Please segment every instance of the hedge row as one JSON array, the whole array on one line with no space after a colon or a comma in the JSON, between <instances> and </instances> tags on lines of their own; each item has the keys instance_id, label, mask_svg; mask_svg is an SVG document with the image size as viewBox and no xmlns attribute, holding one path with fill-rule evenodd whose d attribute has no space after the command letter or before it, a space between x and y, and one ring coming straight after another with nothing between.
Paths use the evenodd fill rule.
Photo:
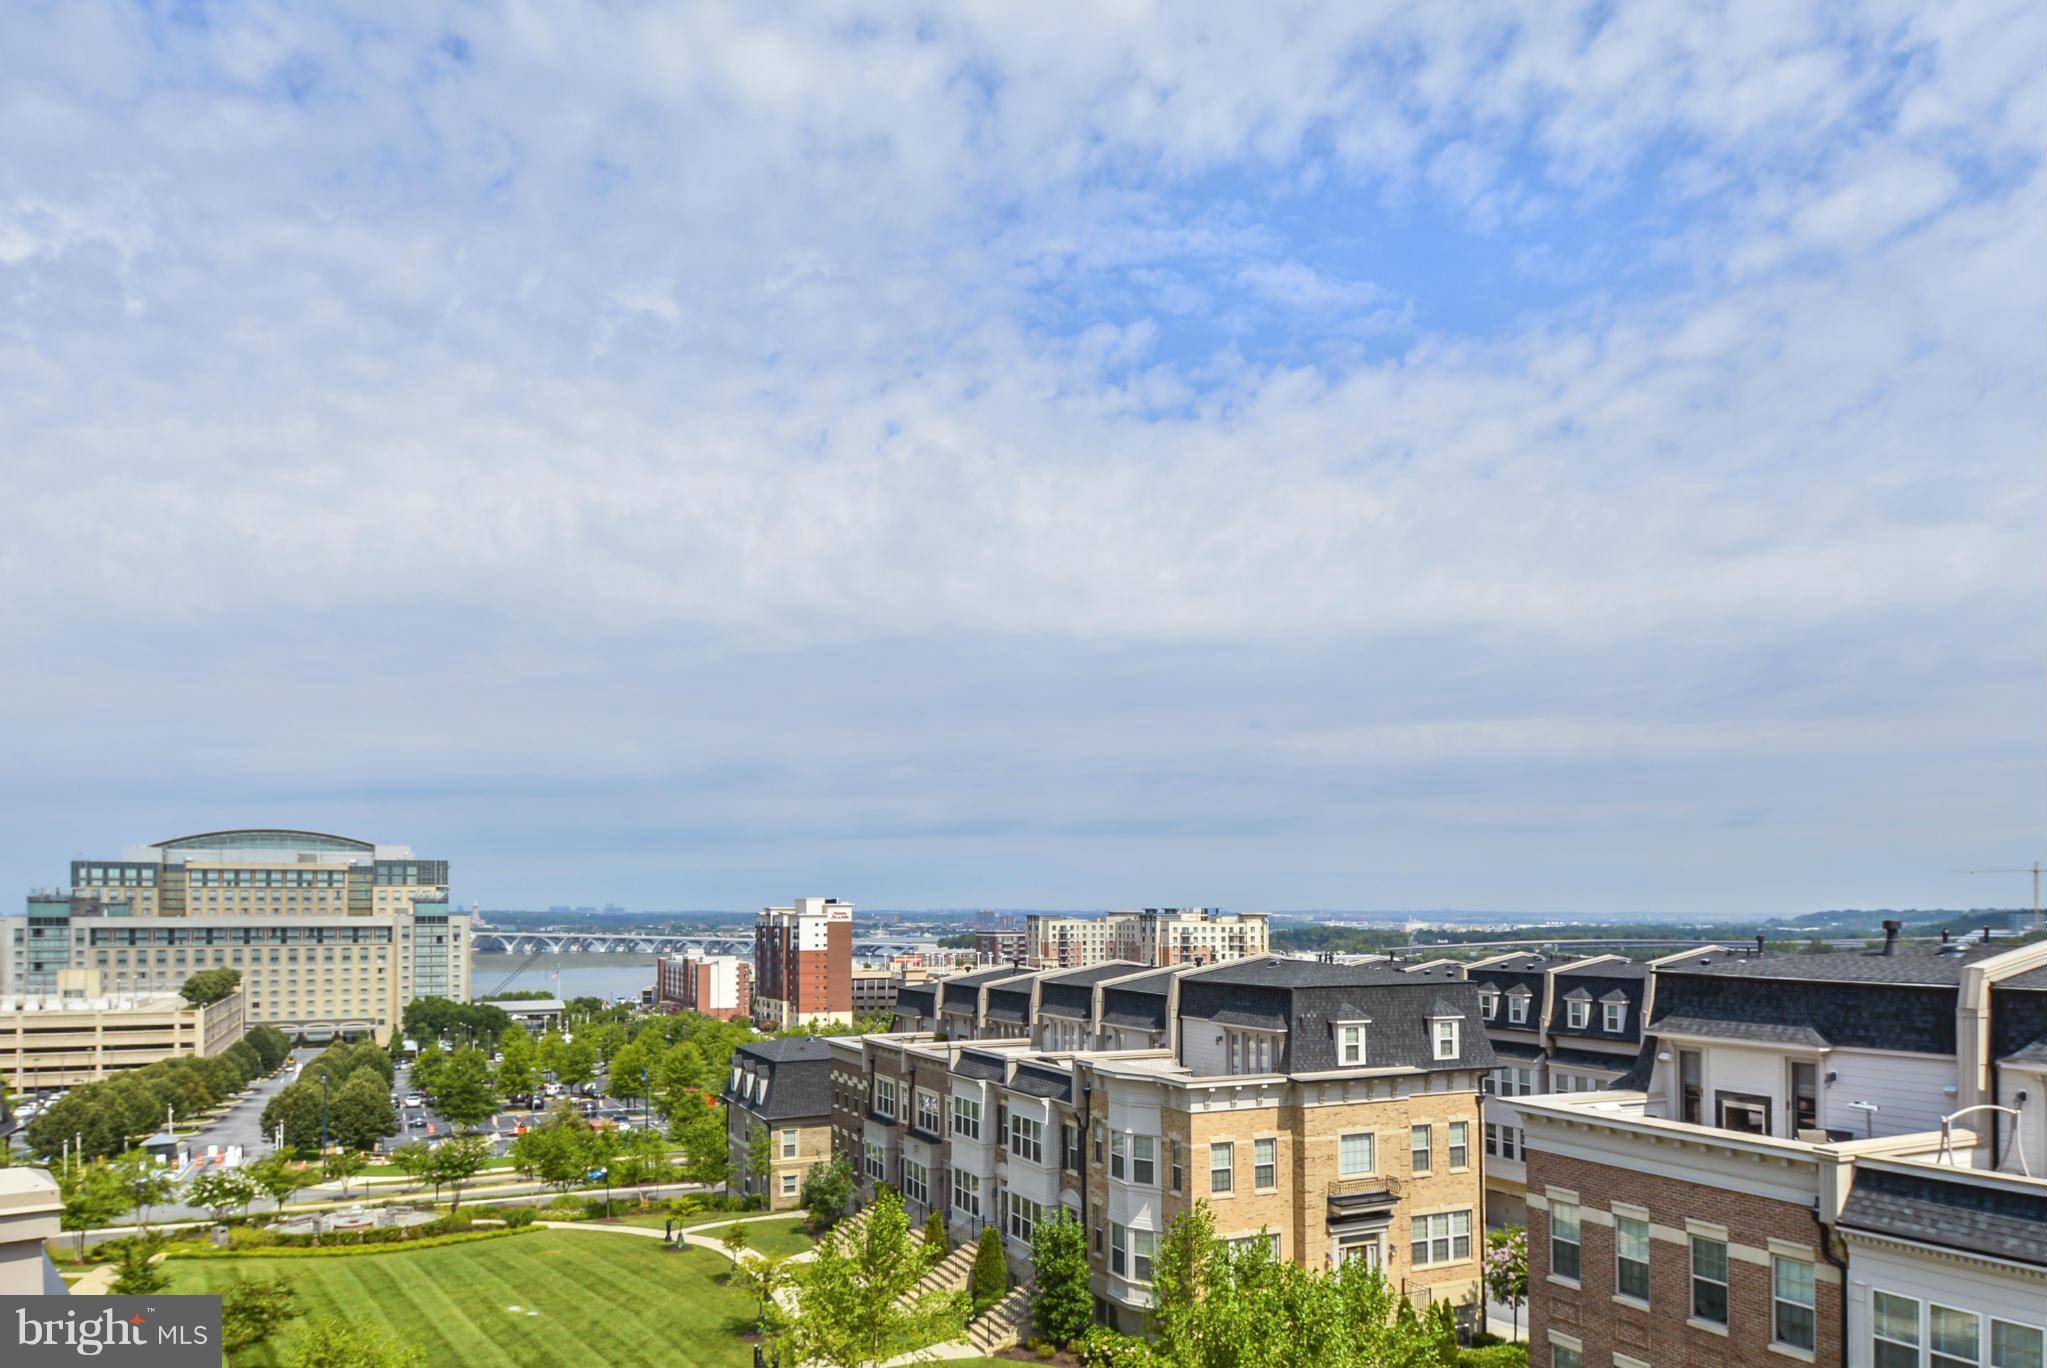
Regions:
<instances>
[{"instance_id":1,"label":"hedge row","mask_svg":"<svg viewBox=\"0 0 2047 1368\"><path fill-rule=\"evenodd\" d=\"M407 1241L311 1246L265 1246L234 1248L221 1248L208 1244L175 1245L165 1248L166 1257L208 1259L333 1257L401 1252L486 1240L506 1238L528 1233L531 1227L463 1231Z\"/></svg>"}]
</instances>

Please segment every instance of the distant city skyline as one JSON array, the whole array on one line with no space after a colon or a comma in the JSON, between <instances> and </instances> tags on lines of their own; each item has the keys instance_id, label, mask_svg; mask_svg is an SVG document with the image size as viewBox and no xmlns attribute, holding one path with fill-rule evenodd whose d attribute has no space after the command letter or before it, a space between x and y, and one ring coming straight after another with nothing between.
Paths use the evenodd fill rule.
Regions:
<instances>
[{"instance_id":1,"label":"distant city skyline","mask_svg":"<svg viewBox=\"0 0 2047 1368\"><path fill-rule=\"evenodd\" d=\"M0 643L0 891L60 883L72 854L248 822L391 834L450 859L461 903L763 906L803 889L888 906L1501 907L1742 917L1835 907L2023 905L2024 876L1969 874L2047 859L2047 466L2046 9L2036 4L1482 7L1197 5L949 10L407 4L367 16L258 2L230 9L60 3L8 14L0 228Z\"/></svg>"}]
</instances>

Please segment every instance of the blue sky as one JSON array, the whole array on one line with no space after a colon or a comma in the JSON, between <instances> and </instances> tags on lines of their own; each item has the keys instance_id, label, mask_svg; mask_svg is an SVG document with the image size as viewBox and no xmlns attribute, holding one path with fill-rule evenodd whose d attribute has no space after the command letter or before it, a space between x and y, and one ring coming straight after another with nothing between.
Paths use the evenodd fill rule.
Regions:
<instances>
[{"instance_id":1,"label":"blue sky","mask_svg":"<svg viewBox=\"0 0 2047 1368\"><path fill-rule=\"evenodd\" d=\"M0 546L0 877L16 889L60 880L72 855L233 824L301 825L406 842L455 862L458 895L493 905L749 906L814 891L884 906L1474 907L1726 913L2015 901L2025 886L1952 873L2043 854L2043 469L2047 384L2047 91L2038 5L1784 5L1704 6L786 6L29 6L0 22L0 488L10 515Z\"/></svg>"}]
</instances>

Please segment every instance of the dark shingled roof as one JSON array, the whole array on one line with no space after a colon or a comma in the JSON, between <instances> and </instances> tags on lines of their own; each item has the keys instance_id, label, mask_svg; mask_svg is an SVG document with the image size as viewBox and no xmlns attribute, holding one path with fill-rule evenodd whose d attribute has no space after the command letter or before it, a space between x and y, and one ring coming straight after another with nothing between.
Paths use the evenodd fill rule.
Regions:
<instances>
[{"instance_id":1,"label":"dark shingled roof","mask_svg":"<svg viewBox=\"0 0 2047 1368\"><path fill-rule=\"evenodd\" d=\"M1622 1075L1606 1085L1605 1090L1641 1092L1646 1091L1653 1080L1653 1072L1658 1045L1657 1037L1649 1036L1643 1043L1633 1060Z\"/></svg>"},{"instance_id":2,"label":"dark shingled roof","mask_svg":"<svg viewBox=\"0 0 2047 1368\"><path fill-rule=\"evenodd\" d=\"M1890 957L1874 951L1792 955L1772 953L1759 956L1727 951L1712 951L1666 964L1659 972L1812 982L1816 981L1952 987L1959 984L1964 967L1976 960L2012 948L2007 944L1967 942L1958 953L1942 954L1926 948L1902 946Z\"/></svg>"},{"instance_id":3,"label":"dark shingled roof","mask_svg":"<svg viewBox=\"0 0 2047 1368\"><path fill-rule=\"evenodd\" d=\"M897 992L896 1009L899 1013L927 1016L936 1016L936 984L931 982L906 984Z\"/></svg>"},{"instance_id":4,"label":"dark shingled roof","mask_svg":"<svg viewBox=\"0 0 2047 1368\"><path fill-rule=\"evenodd\" d=\"M1130 961L1112 961L1077 969L1049 972L1043 977L1039 1001L1039 1012L1062 1017L1084 1019L1091 1013L1093 1004L1092 987L1103 980L1140 972L1146 966Z\"/></svg>"},{"instance_id":5,"label":"dark shingled roof","mask_svg":"<svg viewBox=\"0 0 2047 1368\"><path fill-rule=\"evenodd\" d=\"M1995 1059L2013 1059L2023 1062L2047 1058L2047 968L2041 968L1993 985L1991 1013L1991 1056Z\"/></svg>"},{"instance_id":6,"label":"dark shingled roof","mask_svg":"<svg viewBox=\"0 0 2047 1368\"><path fill-rule=\"evenodd\" d=\"M738 1098L727 1085L726 1101L766 1121L828 1117L830 1109L830 1045L823 1039L805 1037L768 1040L739 1046L733 1061L745 1071L764 1076L768 1084L764 1099L758 1103Z\"/></svg>"},{"instance_id":7,"label":"dark shingled roof","mask_svg":"<svg viewBox=\"0 0 2047 1368\"><path fill-rule=\"evenodd\" d=\"M1513 1040L1492 1040L1492 1047L1496 1055L1504 1059L1536 1060L1544 1057L1546 1051L1538 1044Z\"/></svg>"},{"instance_id":8,"label":"dark shingled roof","mask_svg":"<svg viewBox=\"0 0 2047 1368\"><path fill-rule=\"evenodd\" d=\"M1335 1022L1367 1019L1366 1067L1408 1066L1425 1069L1488 1068L1494 1064L1494 1051L1485 1033L1473 984L1402 973L1371 965L1344 966L1292 960L1261 960L1188 976L1181 986L1180 1006L1183 1019L1282 1028L1288 1032L1279 1072L1312 1073L1338 1069ZM1464 1021L1457 1060L1434 1060L1429 1017L1444 1014L1460 1015Z\"/></svg>"},{"instance_id":9,"label":"dark shingled roof","mask_svg":"<svg viewBox=\"0 0 2047 1368\"><path fill-rule=\"evenodd\" d=\"M2003 1063L2028 1064L2047 1064L2047 1040L2040 1040L2000 1058L1998 1062Z\"/></svg>"},{"instance_id":10,"label":"dark shingled roof","mask_svg":"<svg viewBox=\"0 0 2047 1368\"><path fill-rule=\"evenodd\" d=\"M1006 1072L1005 1062L997 1057L962 1050L951 1072L958 1076L986 1080L1001 1080Z\"/></svg>"},{"instance_id":11,"label":"dark shingled roof","mask_svg":"<svg viewBox=\"0 0 2047 1368\"><path fill-rule=\"evenodd\" d=\"M1073 969L1048 971L1045 977L1046 987L1075 985L1090 987L1106 979L1139 973L1147 966L1137 962L1117 960Z\"/></svg>"},{"instance_id":12,"label":"dark shingled roof","mask_svg":"<svg viewBox=\"0 0 2047 1368\"><path fill-rule=\"evenodd\" d=\"M1728 960L1730 970L1710 973L1664 969L1658 971L1653 1033L1683 1017L1716 1024L1703 1033L1726 1035L1725 1022L1793 1029L1799 1034L1763 1033L1749 1038L1781 1043L1812 1043L1814 1037L1835 1047L1887 1049L1930 1054L1953 1054L1956 1047L1956 988L1876 981L1852 981L1820 975L1808 980L1771 975L1751 977L1733 972L1741 967L1772 963L1766 959ZM1784 962L1812 963L1844 956L1783 957Z\"/></svg>"},{"instance_id":13,"label":"dark shingled roof","mask_svg":"<svg viewBox=\"0 0 2047 1368\"><path fill-rule=\"evenodd\" d=\"M941 995L941 1011L973 1012L976 1008L980 986L990 982L1015 976L1017 971L1008 965L950 977L940 981Z\"/></svg>"},{"instance_id":14,"label":"dark shingled roof","mask_svg":"<svg viewBox=\"0 0 2047 1368\"><path fill-rule=\"evenodd\" d=\"M1020 1023L1028 1021L1030 1005L1030 984L1027 979L1020 986L990 987L987 991L987 1006L984 1014L989 1018Z\"/></svg>"},{"instance_id":15,"label":"dark shingled roof","mask_svg":"<svg viewBox=\"0 0 2047 1368\"><path fill-rule=\"evenodd\" d=\"M1553 1065L1561 1065L1567 1068L1588 1069L1604 1071L1626 1071L1634 1063L1635 1055L1631 1053L1603 1053L1592 1051L1563 1048L1551 1050L1550 1060Z\"/></svg>"},{"instance_id":16,"label":"dark shingled roof","mask_svg":"<svg viewBox=\"0 0 2047 1368\"><path fill-rule=\"evenodd\" d=\"M1027 1063L1020 1063L1008 1085L1017 1091L1030 1095L1065 1101L1071 1101L1071 1074L1067 1071L1033 1066Z\"/></svg>"},{"instance_id":17,"label":"dark shingled roof","mask_svg":"<svg viewBox=\"0 0 2047 1368\"><path fill-rule=\"evenodd\" d=\"M2017 1184L1984 1184L1949 1178L1936 1173L1917 1173L1859 1165L1839 1222L1843 1228L1856 1229L2047 1268L2047 1194L2019 1190Z\"/></svg>"},{"instance_id":18,"label":"dark shingled roof","mask_svg":"<svg viewBox=\"0 0 2047 1368\"><path fill-rule=\"evenodd\" d=\"M1692 1016L1670 1016L1660 1019L1657 1025L1659 1032L1674 1035L1700 1036L1731 1040L1825 1048L1830 1042L1812 1027L1772 1023Z\"/></svg>"},{"instance_id":19,"label":"dark shingled roof","mask_svg":"<svg viewBox=\"0 0 2047 1368\"><path fill-rule=\"evenodd\" d=\"M1163 1030L1166 1025L1167 998L1172 982L1182 970L1167 968L1133 978L1125 982L1103 985L1103 1024L1150 1030Z\"/></svg>"},{"instance_id":20,"label":"dark shingled roof","mask_svg":"<svg viewBox=\"0 0 2047 1368\"><path fill-rule=\"evenodd\" d=\"M1647 979L1645 966L1609 961L1577 969L1558 971L1557 982L1566 1000L1596 1000L1598 1005L1589 1013L1585 1026L1571 1027L1568 1010L1556 1009L1548 1026L1554 1035L1635 1045L1641 1040L1641 1004L1645 995ZM1606 1030L1604 1004L1612 1001L1625 1004L1619 1031Z\"/></svg>"}]
</instances>

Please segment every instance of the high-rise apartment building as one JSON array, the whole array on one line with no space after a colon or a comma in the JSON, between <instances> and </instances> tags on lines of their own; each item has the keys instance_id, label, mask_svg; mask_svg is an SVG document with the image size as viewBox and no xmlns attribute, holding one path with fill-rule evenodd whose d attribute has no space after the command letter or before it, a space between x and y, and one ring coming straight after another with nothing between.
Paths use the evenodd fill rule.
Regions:
<instances>
[{"instance_id":1,"label":"high-rise apartment building","mask_svg":"<svg viewBox=\"0 0 2047 1368\"><path fill-rule=\"evenodd\" d=\"M679 956L658 957L656 963L655 1008L671 1013L688 1012L731 1019L751 1018L753 965L736 955L708 955L692 952Z\"/></svg>"},{"instance_id":2,"label":"high-rise apartment building","mask_svg":"<svg viewBox=\"0 0 2047 1368\"><path fill-rule=\"evenodd\" d=\"M1078 967L1115 960L1127 960L1150 965L1213 964L1270 953L1268 919L1263 913L1233 913L1207 908L1154 908L1095 917L1074 917L1034 914L1027 919L1025 953L1039 964L1050 967Z\"/></svg>"},{"instance_id":3,"label":"high-rise apartment building","mask_svg":"<svg viewBox=\"0 0 2047 1368\"><path fill-rule=\"evenodd\" d=\"M752 1016L757 1025L772 1030L807 1022L850 1023L853 1016L852 961L853 905L835 898L805 897L788 906L764 908L756 917Z\"/></svg>"},{"instance_id":4,"label":"high-rise apartment building","mask_svg":"<svg viewBox=\"0 0 2047 1368\"><path fill-rule=\"evenodd\" d=\"M120 996L176 991L193 972L219 967L241 970L248 1020L310 1035L370 1035L388 1041L410 1000L429 995L467 1001L470 993L469 917L449 910L446 861L418 859L410 848L293 829L216 831L123 850L120 860L74 860L71 890L31 894L21 917L0 917L0 994L50 994L62 969L94 968L107 992Z\"/></svg>"}]
</instances>

